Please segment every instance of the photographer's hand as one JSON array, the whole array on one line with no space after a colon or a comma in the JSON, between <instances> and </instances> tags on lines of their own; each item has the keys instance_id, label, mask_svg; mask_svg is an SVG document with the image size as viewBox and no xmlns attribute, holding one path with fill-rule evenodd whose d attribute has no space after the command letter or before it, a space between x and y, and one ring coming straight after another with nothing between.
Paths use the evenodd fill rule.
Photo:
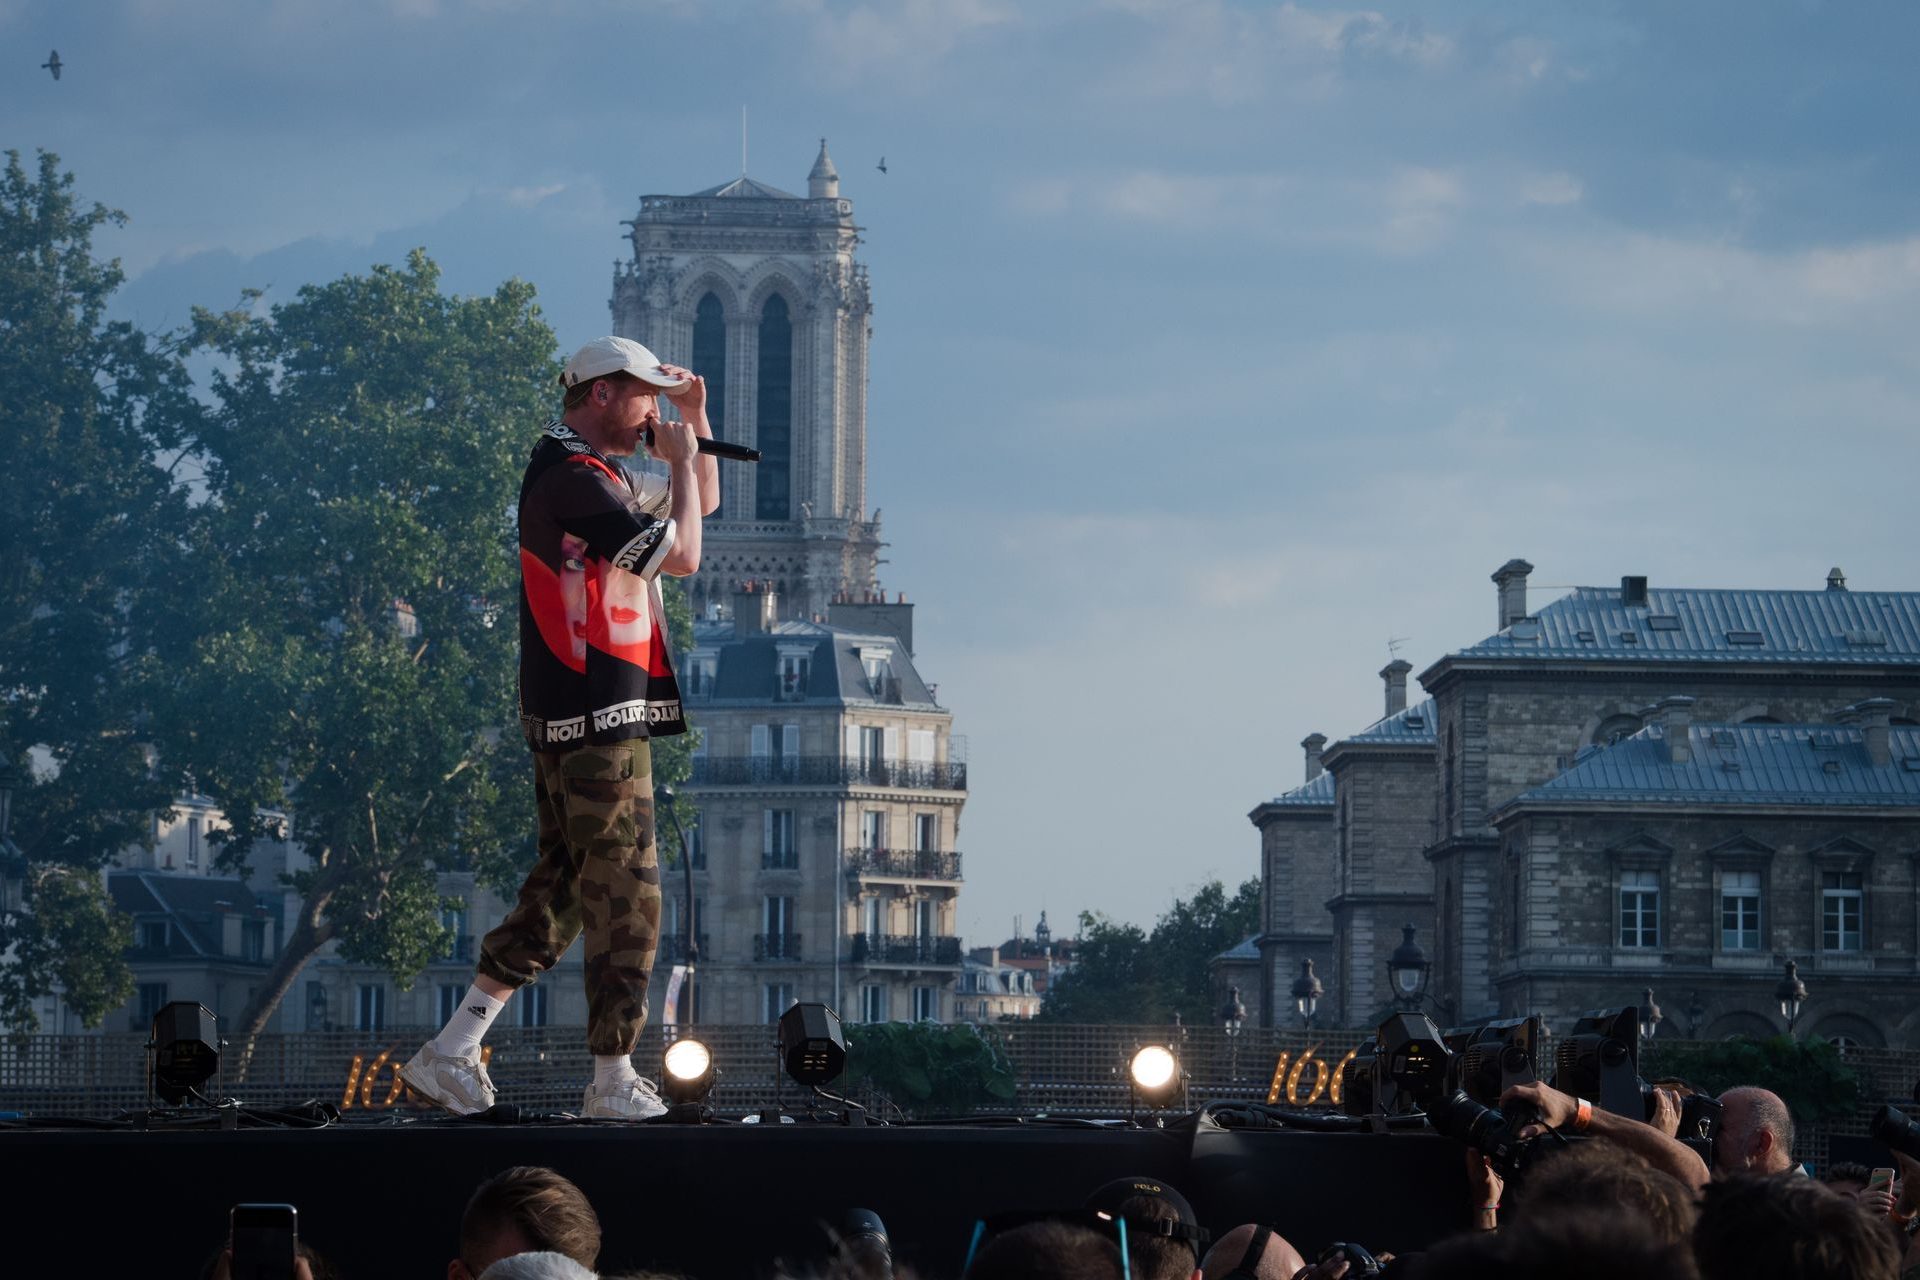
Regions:
<instances>
[{"instance_id":1,"label":"photographer's hand","mask_svg":"<svg viewBox=\"0 0 1920 1280\"><path fill-rule=\"evenodd\" d=\"M1504 1180L1492 1167L1484 1155L1472 1148L1466 1148L1469 1193L1474 1210L1476 1226L1479 1230L1490 1231L1497 1229L1498 1223L1497 1215L1504 1191Z\"/></svg>"},{"instance_id":2,"label":"photographer's hand","mask_svg":"<svg viewBox=\"0 0 1920 1280\"><path fill-rule=\"evenodd\" d=\"M1656 1087L1653 1091L1655 1102L1655 1112L1648 1122L1651 1126L1670 1137L1677 1137L1680 1121L1680 1103L1678 1093L1673 1090Z\"/></svg>"},{"instance_id":3,"label":"photographer's hand","mask_svg":"<svg viewBox=\"0 0 1920 1280\"><path fill-rule=\"evenodd\" d=\"M1551 1128L1585 1133L1612 1141L1635 1152L1653 1166L1678 1178L1684 1185L1697 1189L1705 1185L1710 1176L1704 1161L1689 1147L1639 1119L1610 1113L1544 1084L1517 1085L1501 1095L1502 1106L1515 1101L1530 1103L1540 1112L1541 1122L1522 1127L1518 1135L1523 1139L1537 1136Z\"/></svg>"}]
</instances>

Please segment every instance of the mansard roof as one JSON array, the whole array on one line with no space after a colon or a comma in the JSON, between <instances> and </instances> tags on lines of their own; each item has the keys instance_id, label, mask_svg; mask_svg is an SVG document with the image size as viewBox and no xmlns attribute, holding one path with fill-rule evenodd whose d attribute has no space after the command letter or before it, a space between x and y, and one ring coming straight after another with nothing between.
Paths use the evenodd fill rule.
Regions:
<instances>
[{"instance_id":1,"label":"mansard roof","mask_svg":"<svg viewBox=\"0 0 1920 1280\"><path fill-rule=\"evenodd\" d=\"M1311 780L1260 805L1248 817L1257 823L1260 812L1270 807L1287 808L1331 808L1335 802L1335 785L1333 775L1323 771Z\"/></svg>"},{"instance_id":2,"label":"mansard roof","mask_svg":"<svg viewBox=\"0 0 1920 1280\"><path fill-rule=\"evenodd\" d=\"M735 179L691 194L688 198L737 198L791 200L800 200L804 198L750 178L743 174Z\"/></svg>"},{"instance_id":3,"label":"mansard roof","mask_svg":"<svg viewBox=\"0 0 1920 1280\"><path fill-rule=\"evenodd\" d=\"M1441 666L1457 660L1546 660L1823 665L1920 665L1920 592L1888 592L1647 588L1645 605L1625 605L1621 587L1579 587L1528 618L1520 619L1494 635L1444 657L1420 678L1426 684Z\"/></svg>"},{"instance_id":4,"label":"mansard roof","mask_svg":"<svg viewBox=\"0 0 1920 1280\"><path fill-rule=\"evenodd\" d=\"M1331 755L1335 749L1353 745L1374 745L1379 744L1405 746L1430 745L1436 742L1434 700L1430 698L1408 707L1330 745L1325 753Z\"/></svg>"},{"instance_id":5,"label":"mansard roof","mask_svg":"<svg viewBox=\"0 0 1920 1280\"><path fill-rule=\"evenodd\" d=\"M222 957L221 919L228 911L252 918L262 904L245 881L234 878L130 869L109 872L108 893L119 910L136 917L163 914L179 927L177 936L185 941L187 954Z\"/></svg>"},{"instance_id":6,"label":"mansard roof","mask_svg":"<svg viewBox=\"0 0 1920 1280\"><path fill-rule=\"evenodd\" d=\"M769 632L739 635L731 623L697 623L694 650L717 655L715 682L708 702L803 704L809 702L870 702L932 710L938 706L902 641L893 635L852 630L804 620L779 621ZM808 688L778 697L781 655L797 651L808 656ZM865 651L886 649L892 682L877 691L870 686L863 662Z\"/></svg>"},{"instance_id":7,"label":"mansard roof","mask_svg":"<svg viewBox=\"0 0 1920 1280\"><path fill-rule=\"evenodd\" d=\"M1920 807L1920 727L1895 726L1889 730L1890 763L1876 766L1868 755L1862 728L1828 724L1693 724L1688 728L1691 759L1674 764L1662 724L1656 723L1612 745L1583 751L1568 770L1506 803L1501 812L1520 807L1554 807L1563 803L1684 804L1730 804L1759 806Z\"/></svg>"}]
</instances>

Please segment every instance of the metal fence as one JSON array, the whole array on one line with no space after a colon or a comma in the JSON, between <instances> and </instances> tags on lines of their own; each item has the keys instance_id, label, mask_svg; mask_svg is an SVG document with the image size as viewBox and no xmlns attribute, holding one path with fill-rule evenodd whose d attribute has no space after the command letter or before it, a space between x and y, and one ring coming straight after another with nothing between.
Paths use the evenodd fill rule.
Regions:
<instances>
[{"instance_id":1,"label":"metal fence","mask_svg":"<svg viewBox=\"0 0 1920 1280\"><path fill-rule=\"evenodd\" d=\"M1372 1034L1367 1030L1244 1029L1090 1026L1014 1022L982 1028L1001 1046L1016 1075L1016 1098L993 1110L1026 1113L1121 1115L1128 1107L1127 1063L1135 1049L1150 1043L1170 1044L1180 1060L1189 1108L1220 1100L1266 1100L1272 1091L1291 1105L1327 1106L1328 1085L1343 1058ZM411 1027L386 1030L266 1034L224 1049L222 1074L208 1089L260 1106L285 1105L308 1100L330 1101L351 1116L422 1108L398 1077L398 1069L435 1028ZM0 1037L0 1109L40 1116L102 1117L147 1106L145 1037L139 1034ZM489 1070L503 1098L535 1111L576 1110L592 1070L580 1027L500 1028L489 1035ZM805 1096L780 1070L771 1024L690 1027L713 1051L719 1074L712 1102L722 1113L742 1113L773 1105L803 1106ZM1920 1051L1848 1048L1842 1054L1861 1080L1861 1104L1849 1118L1801 1126L1795 1155L1824 1166L1832 1135L1866 1135L1868 1118L1883 1101L1912 1106L1911 1091L1920 1075ZM635 1057L643 1073L656 1074L670 1032L653 1027ZM863 1100L882 1108L887 1100L868 1096Z\"/></svg>"}]
</instances>

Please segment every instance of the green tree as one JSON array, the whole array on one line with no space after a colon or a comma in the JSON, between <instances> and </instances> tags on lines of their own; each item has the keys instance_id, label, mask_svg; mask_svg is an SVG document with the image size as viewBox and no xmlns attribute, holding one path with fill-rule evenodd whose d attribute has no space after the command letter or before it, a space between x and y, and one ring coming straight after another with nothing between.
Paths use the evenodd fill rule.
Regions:
<instances>
[{"instance_id":1,"label":"green tree","mask_svg":"<svg viewBox=\"0 0 1920 1280\"><path fill-rule=\"evenodd\" d=\"M556 345L527 284L512 280L486 298L443 295L436 266L419 250L405 264L306 288L269 313L198 314L196 339L218 358L204 443L211 549L195 600L206 624L165 718L176 755L224 805L235 830L220 858L237 868L281 808L310 863L291 878L302 899L277 962L240 1020L243 1035L261 1031L309 958L331 939L346 959L380 966L405 984L445 947L437 870L509 864L530 845L533 829L526 749L514 727L517 642L514 500L533 427L550 408Z\"/></svg>"},{"instance_id":2,"label":"green tree","mask_svg":"<svg viewBox=\"0 0 1920 1280\"><path fill-rule=\"evenodd\" d=\"M966 1024L943 1025L929 1022L888 1022L848 1026L849 1092L869 1083L916 1117L965 1115L981 1105L1011 1102L1016 1095L1015 1071L997 1034Z\"/></svg>"},{"instance_id":3,"label":"green tree","mask_svg":"<svg viewBox=\"0 0 1920 1280\"><path fill-rule=\"evenodd\" d=\"M1039 1016L1042 1020L1065 1023L1127 1024L1169 1021L1177 1010L1189 1021L1203 1022L1212 1018L1212 997L1208 973L1208 961L1258 931L1260 882L1249 878L1230 897L1221 881L1205 883L1189 900L1176 900L1149 934L1136 925L1115 922L1098 913L1082 913L1073 969L1053 980Z\"/></svg>"},{"instance_id":4,"label":"green tree","mask_svg":"<svg viewBox=\"0 0 1920 1280\"><path fill-rule=\"evenodd\" d=\"M197 537L183 476L197 413L177 344L105 319L108 299L124 278L117 262L93 257L93 232L125 221L124 214L80 201L54 155L41 153L34 173L10 150L0 182L0 448L17 478L0 510L0 767L10 762L25 773L16 798L12 836L22 855L0 873L17 887L0 898L0 1023L23 1031L38 1026L32 1002L57 987L86 1024L94 1025L131 993L132 977L122 957L129 928L100 891L99 871L122 849L147 838L153 814L170 806L176 780L152 769L146 709L151 691L181 653L191 618L176 587L188 577Z\"/></svg>"}]
</instances>

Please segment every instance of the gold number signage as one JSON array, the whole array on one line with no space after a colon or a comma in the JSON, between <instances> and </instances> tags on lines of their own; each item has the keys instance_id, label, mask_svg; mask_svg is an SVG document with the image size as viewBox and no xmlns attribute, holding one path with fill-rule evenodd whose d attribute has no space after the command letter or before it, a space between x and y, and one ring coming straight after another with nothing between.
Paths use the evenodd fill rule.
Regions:
<instances>
[{"instance_id":1,"label":"gold number signage","mask_svg":"<svg viewBox=\"0 0 1920 1280\"><path fill-rule=\"evenodd\" d=\"M356 1053L351 1061L340 1106L342 1110L355 1109L386 1109L402 1106L424 1108L431 1105L418 1098L404 1082L399 1071L403 1062L395 1056L395 1046L381 1050L368 1064L364 1054ZM480 1059L483 1066L490 1062L492 1046L482 1045ZM390 1075L390 1082L383 1092L378 1088L383 1070Z\"/></svg>"},{"instance_id":2,"label":"gold number signage","mask_svg":"<svg viewBox=\"0 0 1920 1280\"><path fill-rule=\"evenodd\" d=\"M1320 1046L1316 1044L1302 1051L1297 1059L1292 1059L1285 1050L1278 1055L1271 1078L1266 1100L1269 1105L1311 1106L1324 1098L1334 1106L1341 1102L1341 1079L1344 1068L1356 1055L1358 1049L1350 1050L1336 1064L1314 1057ZM1302 1095L1302 1079L1310 1061L1314 1068L1311 1087Z\"/></svg>"}]
</instances>

